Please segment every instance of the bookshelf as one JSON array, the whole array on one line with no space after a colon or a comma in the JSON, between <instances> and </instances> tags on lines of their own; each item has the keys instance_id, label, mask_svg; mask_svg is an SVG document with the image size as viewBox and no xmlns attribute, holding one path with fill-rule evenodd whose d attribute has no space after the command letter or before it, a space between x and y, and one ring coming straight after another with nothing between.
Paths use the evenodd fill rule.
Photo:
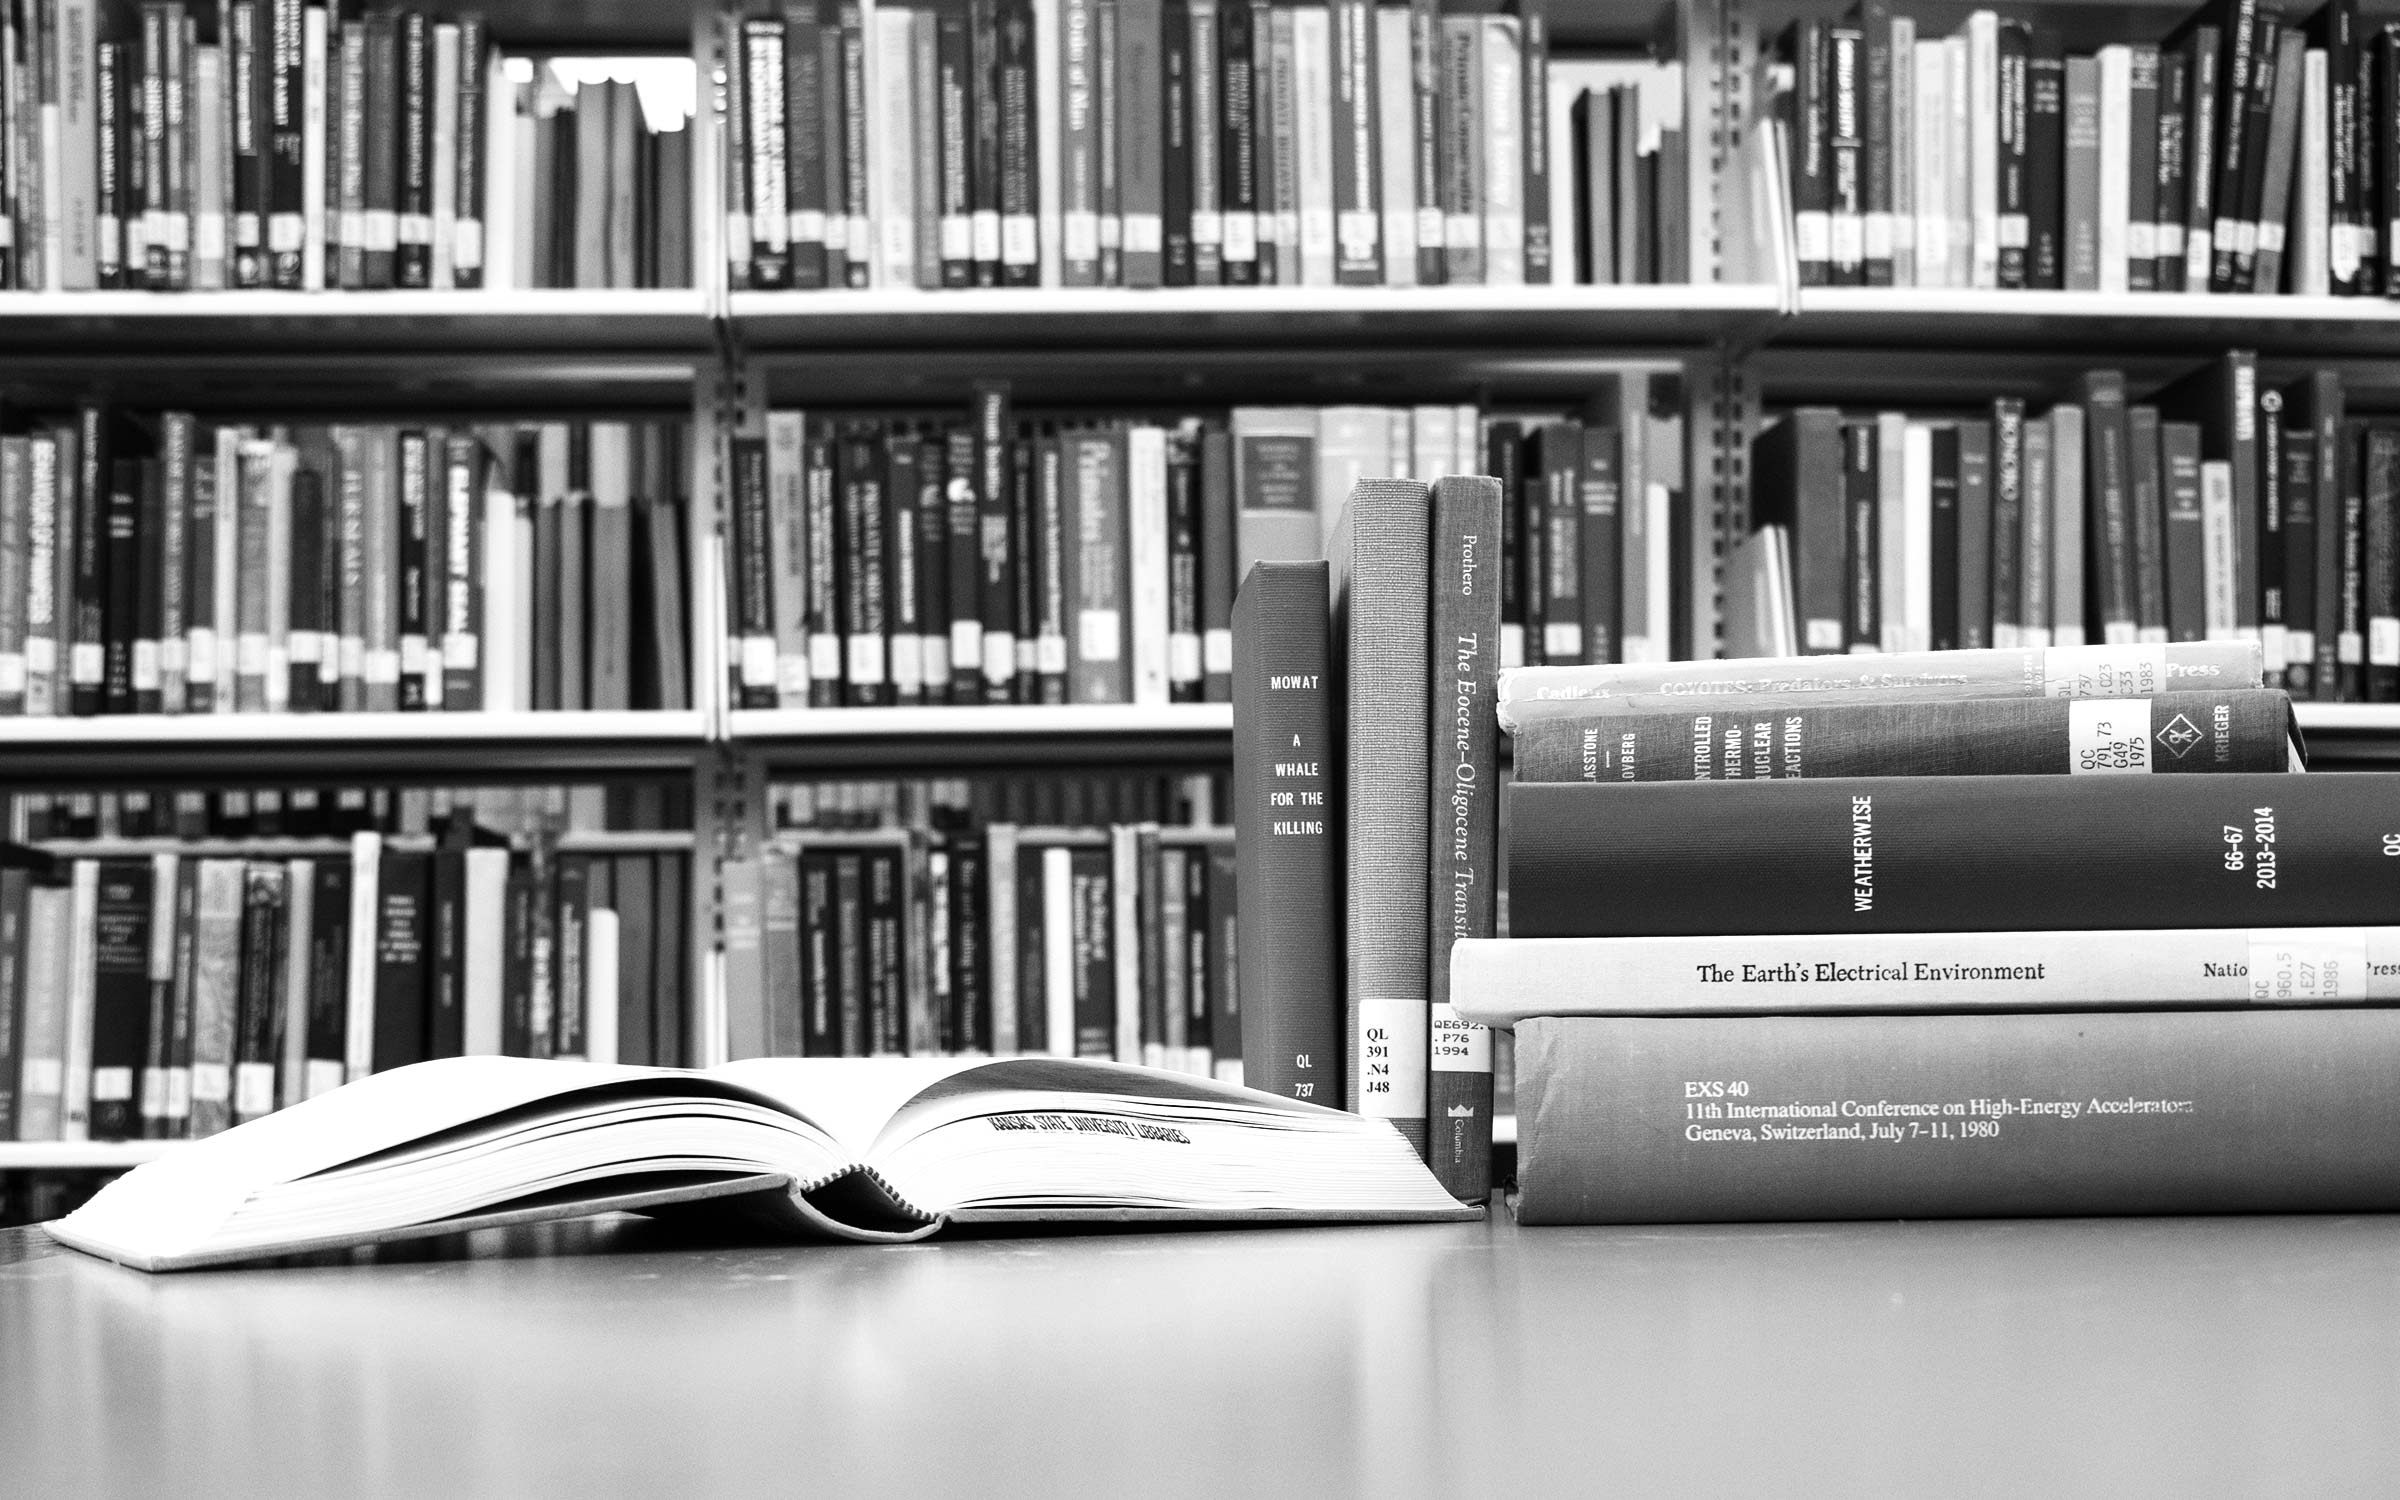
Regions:
<instances>
[{"instance_id":1,"label":"bookshelf","mask_svg":"<svg viewBox=\"0 0 2400 1500\"><path fill-rule=\"evenodd\" d=\"M1692 285L752 291L730 289L720 241L726 185L718 7L625 0L527 0L494 17L506 47L687 51L701 74L690 209L694 288L674 289L352 292L0 292L0 348L11 360L11 395L101 385L131 398L217 402L325 412L674 409L692 414L686 578L692 706L655 712L368 714L0 721L0 784L52 786L181 777L234 785L303 773L418 781L650 774L690 779L696 816L688 833L579 836L561 848L692 850L695 1028L721 1043L717 869L748 851L767 825L758 800L771 777L1222 765L1231 757L1228 705L735 709L725 700L727 439L773 399L840 406L954 406L978 377L1008 376L1022 401L1227 405L1249 400L1391 403L1567 400L1597 374L1646 358L1685 372L1690 495L1704 519L1694 567L1706 640L1719 553L1745 529L1748 444L1765 399L1943 399L1995 389L2044 391L2100 358L2163 372L2236 344L2282 360L2337 359L2372 375L2400 358L2400 304L2379 299L1800 287L1789 241L1751 222L1747 80L1767 11L1735 0L1683 0L1665 10L1624 0L1570 0L1558 7L1558 45L1662 41L1685 61ZM2299 719L2320 765L2400 766L2400 705L2302 704ZM124 1164L151 1147L95 1147L71 1161L31 1146L0 1146L0 1168ZM2182 6L2142 6L2144 29ZM2050 6L2087 19L2103 6Z\"/></svg>"}]
</instances>

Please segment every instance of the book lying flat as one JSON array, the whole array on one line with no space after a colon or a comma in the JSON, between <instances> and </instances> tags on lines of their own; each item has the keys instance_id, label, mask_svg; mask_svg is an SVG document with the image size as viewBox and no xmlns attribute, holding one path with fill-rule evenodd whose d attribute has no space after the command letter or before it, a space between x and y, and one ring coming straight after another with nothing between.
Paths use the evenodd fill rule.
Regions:
<instances>
[{"instance_id":1,"label":"book lying flat","mask_svg":"<svg viewBox=\"0 0 2400 1500\"><path fill-rule=\"evenodd\" d=\"M377 1074L135 1168L47 1230L66 1245L148 1271L171 1270L607 1211L731 1211L797 1235L892 1243L923 1238L949 1223L1438 1221L1480 1218L1482 1210L1453 1201L1390 1123L1164 1070L1072 1059L757 1059L701 1071L478 1057L442 1059Z\"/></svg>"}]
</instances>

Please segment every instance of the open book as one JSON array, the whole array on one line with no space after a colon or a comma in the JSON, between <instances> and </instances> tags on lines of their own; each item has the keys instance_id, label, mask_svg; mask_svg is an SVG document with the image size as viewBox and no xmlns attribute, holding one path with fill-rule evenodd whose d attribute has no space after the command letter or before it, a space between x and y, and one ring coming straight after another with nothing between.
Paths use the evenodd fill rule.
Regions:
<instances>
[{"instance_id":1,"label":"open book","mask_svg":"<svg viewBox=\"0 0 2400 1500\"><path fill-rule=\"evenodd\" d=\"M924 1238L947 1222L1444 1220L1480 1218L1481 1210L1454 1202L1391 1124L1187 1075L1111 1063L1060 1059L759 1059L696 1071L477 1056L427 1062L375 1075L135 1168L48 1230L66 1245L146 1270L169 1270L613 1210L730 1209L798 1234L887 1242Z\"/></svg>"}]
</instances>

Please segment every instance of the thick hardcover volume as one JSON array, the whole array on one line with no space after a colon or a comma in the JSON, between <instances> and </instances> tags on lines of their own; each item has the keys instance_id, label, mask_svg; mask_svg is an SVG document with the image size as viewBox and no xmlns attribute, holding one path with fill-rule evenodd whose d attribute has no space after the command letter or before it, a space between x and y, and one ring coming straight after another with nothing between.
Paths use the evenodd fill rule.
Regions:
<instances>
[{"instance_id":1,"label":"thick hardcover volume","mask_svg":"<svg viewBox=\"0 0 2400 1500\"><path fill-rule=\"evenodd\" d=\"M1497 726L1491 712L1499 650L1499 536L1502 499L1498 480L1487 477L1443 477L1432 486L1432 533L1430 790L1431 820L1428 980L1431 1020L1427 1103L1429 1163L1445 1188L1462 1201L1483 1202L1490 1194L1492 1043L1488 1028L1460 1019L1451 1004L1451 950L1460 941L1490 938L1495 930L1498 840Z\"/></svg>"},{"instance_id":2,"label":"thick hardcover volume","mask_svg":"<svg viewBox=\"0 0 2400 1500\"><path fill-rule=\"evenodd\" d=\"M2089 1011L2139 1009L2349 1006L2400 999L2400 927L2315 927L1882 934L1869 943L1845 934L1785 934L1769 944L1714 936L1486 939L1459 943L1453 951L1449 992L1463 1017L1507 1027L1537 1016L1708 1016L1821 1015L1858 1012Z\"/></svg>"},{"instance_id":3,"label":"thick hardcover volume","mask_svg":"<svg viewBox=\"0 0 2400 1500\"><path fill-rule=\"evenodd\" d=\"M2065 60L2058 35L2044 30L2034 32L2025 62L2023 178L2027 239L2023 254L2025 287L2056 290L2064 286L2065 249L2063 212L2065 143Z\"/></svg>"},{"instance_id":4,"label":"thick hardcover volume","mask_svg":"<svg viewBox=\"0 0 2400 1500\"><path fill-rule=\"evenodd\" d=\"M1542 719L1513 732L1513 776L1519 782L1600 782L1750 780L1877 776L2165 774L2286 771L2296 730L2289 701L2279 689L2223 692L2177 692L2142 698L1987 698L1928 702L1844 701L1768 696L1663 712Z\"/></svg>"},{"instance_id":5,"label":"thick hardcover volume","mask_svg":"<svg viewBox=\"0 0 2400 1500\"><path fill-rule=\"evenodd\" d=\"M2343 1009L2286 1013L2211 1012L1780 1019L1536 1019L1518 1027L1519 1221L1528 1224L2076 1214L2384 1211L2400 1205L2400 1096L2386 1085L2400 1058L2400 1010Z\"/></svg>"},{"instance_id":6,"label":"thick hardcover volume","mask_svg":"<svg viewBox=\"0 0 2400 1500\"><path fill-rule=\"evenodd\" d=\"M1332 618L1346 747L1344 774L1346 1073L1348 1102L1355 1112L1387 1118L1424 1152L1429 1003L1426 978L1428 859L1427 747L1429 568L1428 490L1412 480L1362 480L1353 490L1330 543Z\"/></svg>"},{"instance_id":7,"label":"thick hardcover volume","mask_svg":"<svg viewBox=\"0 0 2400 1500\"><path fill-rule=\"evenodd\" d=\"M2260 654L2255 642L2230 641L1938 652L1894 653L1865 662L1802 657L1514 669L1503 673L1498 690L1498 720L1513 731L1539 719L1689 707L1693 699L1833 692L1890 697L1896 701L2007 697L2129 698L2176 690L2255 688L2262 686Z\"/></svg>"},{"instance_id":8,"label":"thick hardcover volume","mask_svg":"<svg viewBox=\"0 0 2400 1500\"><path fill-rule=\"evenodd\" d=\"M1342 1027L1339 858L1341 827L1329 659L1329 566L1320 562L1259 562L1247 575L1237 595L1233 617L1234 791L1237 838L1238 976L1244 1085L1286 1097L1339 1106Z\"/></svg>"},{"instance_id":9,"label":"thick hardcover volume","mask_svg":"<svg viewBox=\"0 0 2400 1500\"><path fill-rule=\"evenodd\" d=\"M1611 936L1659 933L1896 932L2186 926L2384 925L2400 910L2384 849L2400 845L2400 776L2229 775L2212 777L1900 778L1754 784L1522 784L1509 789L1511 930L1517 936Z\"/></svg>"}]
</instances>

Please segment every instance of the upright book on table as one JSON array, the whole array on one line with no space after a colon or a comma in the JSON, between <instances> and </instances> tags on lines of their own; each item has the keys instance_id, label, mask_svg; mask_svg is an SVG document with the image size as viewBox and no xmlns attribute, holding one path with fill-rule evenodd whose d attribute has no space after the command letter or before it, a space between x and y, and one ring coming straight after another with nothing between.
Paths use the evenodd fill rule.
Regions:
<instances>
[{"instance_id":1,"label":"upright book on table","mask_svg":"<svg viewBox=\"0 0 2400 1500\"><path fill-rule=\"evenodd\" d=\"M1237 595L1233 614L1234 796L1238 856L1238 991L1242 998L1243 1077L1247 1085L1283 1097L1339 1106L1342 1074L1340 743L1335 739L1326 562L1260 562L1249 571Z\"/></svg>"},{"instance_id":2,"label":"upright book on table","mask_svg":"<svg viewBox=\"0 0 2400 1500\"><path fill-rule=\"evenodd\" d=\"M1492 1044L1489 1029L1459 1017L1451 1006L1451 950L1461 941L1491 937L1496 921L1499 784L1496 723L1489 708L1497 675L1500 621L1498 569L1502 496L1496 478L1443 476L1432 485L1429 908L1428 991L1431 1019L1427 1104L1429 1162L1445 1187L1463 1201L1478 1202L1489 1196L1492 1098Z\"/></svg>"},{"instance_id":3,"label":"upright book on table","mask_svg":"<svg viewBox=\"0 0 2400 1500\"><path fill-rule=\"evenodd\" d=\"M1405 480L1362 480L1348 498L1330 545L1336 723L1345 740L1342 764L1346 1102L1359 1113L1391 1119L1420 1149L1424 1149L1429 1005L1426 973L1428 860L1427 743L1429 576L1429 496L1426 486Z\"/></svg>"}]
</instances>

